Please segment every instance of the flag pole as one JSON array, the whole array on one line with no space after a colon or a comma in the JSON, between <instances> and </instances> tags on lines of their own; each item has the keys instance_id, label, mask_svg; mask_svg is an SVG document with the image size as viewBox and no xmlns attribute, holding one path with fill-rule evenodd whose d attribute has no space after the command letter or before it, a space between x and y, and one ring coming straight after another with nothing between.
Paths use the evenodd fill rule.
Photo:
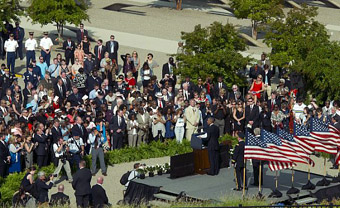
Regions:
<instances>
[{"instance_id":1,"label":"flag pole","mask_svg":"<svg viewBox=\"0 0 340 208\"><path fill-rule=\"evenodd\" d=\"M287 190L287 194L296 194L300 192L300 190L294 187L294 167L292 167L292 187L291 188Z\"/></svg>"},{"instance_id":2,"label":"flag pole","mask_svg":"<svg viewBox=\"0 0 340 208\"><path fill-rule=\"evenodd\" d=\"M276 169L275 174L275 188L269 196L271 198L278 198L282 197L282 193L278 190L278 172Z\"/></svg>"},{"instance_id":3,"label":"flag pole","mask_svg":"<svg viewBox=\"0 0 340 208\"><path fill-rule=\"evenodd\" d=\"M302 190L313 190L315 189L315 185L309 180L311 179L310 170L311 166L309 162L308 163L308 179L307 184L306 184L302 186Z\"/></svg>"},{"instance_id":4,"label":"flag pole","mask_svg":"<svg viewBox=\"0 0 340 208\"><path fill-rule=\"evenodd\" d=\"M259 176L259 180L258 178L259 182L259 193L261 193L261 184L262 176L261 178L262 170L262 161L260 160Z\"/></svg>"},{"instance_id":5,"label":"flag pole","mask_svg":"<svg viewBox=\"0 0 340 208\"><path fill-rule=\"evenodd\" d=\"M247 161L248 160L244 159L244 163L243 176L243 191L242 195L244 199L245 195L245 187L246 181L245 183L246 177L246 167Z\"/></svg>"},{"instance_id":6,"label":"flag pole","mask_svg":"<svg viewBox=\"0 0 340 208\"><path fill-rule=\"evenodd\" d=\"M323 179L317 182L316 185L317 186L326 186L330 185L330 181L326 179L327 172L326 165L326 157L324 157L324 175Z\"/></svg>"}]
</instances>

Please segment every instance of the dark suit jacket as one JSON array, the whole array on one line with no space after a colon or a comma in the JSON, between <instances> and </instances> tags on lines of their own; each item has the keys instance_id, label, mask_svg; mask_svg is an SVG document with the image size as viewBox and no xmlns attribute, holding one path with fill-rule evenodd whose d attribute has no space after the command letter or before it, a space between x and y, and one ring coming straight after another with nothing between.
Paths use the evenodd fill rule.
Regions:
<instances>
[{"instance_id":1,"label":"dark suit jacket","mask_svg":"<svg viewBox=\"0 0 340 208\"><path fill-rule=\"evenodd\" d=\"M107 41L106 44L106 51L108 52L111 59L115 59L117 62L117 57L118 53L117 52L119 48L119 43L117 41L113 41L114 43L114 50L112 54L111 51L111 41Z\"/></svg>"},{"instance_id":2,"label":"dark suit jacket","mask_svg":"<svg viewBox=\"0 0 340 208\"><path fill-rule=\"evenodd\" d=\"M39 136L38 134L34 134L33 141L34 142L38 142L38 146L35 149L35 151L38 156L42 156L47 155L48 144L47 143L47 136L44 134L43 134Z\"/></svg>"},{"instance_id":3,"label":"dark suit jacket","mask_svg":"<svg viewBox=\"0 0 340 208\"><path fill-rule=\"evenodd\" d=\"M38 201L42 203L50 201L48 199L48 190L52 188L53 187L53 183L51 181L48 186L44 181L42 181L39 179L37 179L36 182L37 191L38 195Z\"/></svg>"},{"instance_id":4,"label":"dark suit jacket","mask_svg":"<svg viewBox=\"0 0 340 208\"><path fill-rule=\"evenodd\" d=\"M235 147L233 153L233 157L232 162L235 163L236 163L236 167L238 167L243 168L244 166L244 152L245 142L243 141L239 142Z\"/></svg>"},{"instance_id":5,"label":"dark suit jacket","mask_svg":"<svg viewBox=\"0 0 340 208\"><path fill-rule=\"evenodd\" d=\"M249 77L253 79L256 79L259 74L263 75L263 71L261 67L259 66L254 66L250 68Z\"/></svg>"},{"instance_id":6,"label":"dark suit jacket","mask_svg":"<svg viewBox=\"0 0 340 208\"><path fill-rule=\"evenodd\" d=\"M219 150L219 145L218 141L219 135L219 129L215 124L208 126L207 131L207 138L203 138L203 141L207 142L208 146L208 150L211 151L215 151Z\"/></svg>"},{"instance_id":7,"label":"dark suit jacket","mask_svg":"<svg viewBox=\"0 0 340 208\"><path fill-rule=\"evenodd\" d=\"M7 161L7 157L10 156L9 150L6 144L5 146L2 142L1 140L0 142L0 166L2 166L6 165L5 161Z\"/></svg>"},{"instance_id":8,"label":"dark suit jacket","mask_svg":"<svg viewBox=\"0 0 340 208\"><path fill-rule=\"evenodd\" d=\"M83 139L84 143L85 141L86 143L87 139L88 134L86 129L82 124L82 131L80 128L78 125L79 124L74 124L71 130L71 134L74 135L76 134L81 136L80 137Z\"/></svg>"},{"instance_id":9,"label":"dark suit jacket","mask_svg":"<svg viewBox=\"0 0 340 208\"><path fill-rule=\"evenodd\" d=\"M65 40L63 43L63 50L65 50L65 57L72 57L74 56L74 52L76 47L74 41L71 40L71 45L70 47L72 48L67 48L69 47L68 42L68 40Z\"/></svg>"},{"instance_id":10,"label":"dark suit jacket","mask_svg":"<svg viewBox=\"0 0 340 208\"><path fill-rule=\"evenodd\" d=\"M97 44L94 48L95 57L96 63L96 65L97 63L99 67L99 63L102 58L104 58L104 55L106 51L106 47L103 45L102 44L101 58L99 61L98 56L99 52L98 48L99 48Z\"/></svg>"},{"instance_id":11,"label":"dark suit jacket","mask_svg":"<svg viewBox=\"0 0 340 208\"><path fill-rule=\"evenodd\" d=\"M66 85L63 81L63 85L65 86L66 91L71 91L72 89L72 85L71 81L67 76L66 81Z\"/></svg>"},{"instance_id":12,"label":"dark suit jacket","mask_svg":"<svg viewBox=\"0 0 340 208\"><path fill-rule=\"evenodd\" d=\"M102 82L101 78L100 77L96 77L96 78L92 76L88 76L86 82L86 84L88 92L90 92L94 89L94 85L97 83L100 86Z\"/></svg>"},{"instance_id":13,"label":"dark suit jacket","mask_svg":"<svg viewBox=\"0 0 340 208\"><path fill-rule=\"evenodd\" d=\"M110 130L114 130L113 131L115 134L118 129L122 129L121 133L123 133L126 129L126 123L124 118L122 116L120 125L118 125L118 116L114 116L112 119L109 128L110 126Z\"/></svg>"},{"instance_id":14,"label":"dark suit jacket","mask_svg":"<svg viewBox=\"0 0 340 208\"><path fill-rule=\"evenodd\" d=\"M62 95L61 93L58 86L56 85L54 85L54 94L59 97L59 101L62 102L63 102L64 99L66 99L66 91L67 91L65 86L63 83L62 88Z\"/></svg>"},{"instance_id":15,"label":"dark suit jacket","mask_svg":"<svg viewBox=\"0 0 340 208\"><path fill-rule=\"evenodd\" d=\"M14 29L13 27L12 34L14 34L14 39L18 41L18 42L22 42L24 38L25 34L25 32L23 28L21 27L19 27L18 35L18 39L17 40L16 35L17 27L15 27Z\"/></svg>"},{"instance_id":16,"label":"dark suit jacket","mask_svg":"<svg viewBox=\"0 0 340 208\"><path fill-rule=\"evenodd\" d=\"M68 196L65 194L61 192L58 192L52 195L51 196L50 202L50 206L61 206L70 205L70 201L69 196Z\"/></svg>"},{"instance_id":17,"label":"dark suit jacket","mask_svg":"<svg viewBox=\"0 0 340 208\"><path fill-rule=\"evenodd\" d=\"M87 195L91 194L91 187L90 182L91 184L92 175L90 170L86 168L81 168L83 169L79 169L73 176L73 179L72 186L75 191L75 195Z\"/></svg>"},{"instance_id":18,"label":"dark suit jacket","mask_svg":"<svg viewBox=\"0 0 340 208\"><path fill-rule=\"evenodd\" d=\"M67 102L68 100L71 104L71 106L77 106L83 103L82 96L84 96L78 93L76 94L79 94L77 96L73 93L69 95L67 99ZM77 97L78 96L78 99Z\"/></svg>"},{"instance_id":19,"label":"dark suit jacket","mask_svg":"<svg viewBox=\"0 0 340 208\"><path fill-rule=\"evenodd\" d=\"M281 104L279 99L275 99L274 104L272 109L272 101L270 98L267 102L267 105L270 111L271 111L275 110L273 109L275 104L277 104L279 107L280 109L280 104Z\"/></svg>"},{"instance_id":20,"label":"dark suit jacket","mask_svg":"<svg viewBox=\"0 0 340 208\"><path fill-rule=\"evenodd\" d=\"M104 97L101 101L97 96L94 100L94 101L96 104L96 109L100 109L102 104L105 104L106 106L106 101Z\"/></svg>"},{"instance_id":21,"label":"dark suit jacket","mask_svg":"<svg viewBox=\"0 0 340 208\"><path fill-rule=\"evenodd\" d=\"M245 111L246 124L244 125L247 125L249 121L253 121L252 129L257 128L255 127L259 127L260 124L259 119L259 107L255 105L254 106L252 110L251 112L250 110L250 106L246 106Z\"/></svg>"},{"instance_id":22,"label":"dark suit jacket","mask_svg":"<svg viewBox=\"0 0 340 208\"><path fill-rule=\"evenodd\" d=\"M77 37L78 45L82 40L81 31L79 28L77 31ZM88 31L84 29L83 36L87 36L89 40L88 34Z\"/></svg>"},{"instance_id":23,"label":"dark suit jacket","mask_svg":"<svg viewBox=\"0 0 340 208\"><path fill-rule=\"evenodd\" d=\"M57 129L53 126L52 131L51 129L52 137L52 143L57 143L58 139L58 138L62 137L62 133L60 127Z\"/></svg>"},{"instance_id":24,"label":"dark suit jacket","mask_svg":"<svg viewBox=\"0 0 340 208\"><path fill-rule=\"evenodd\" d=\"M165 76L165 74L169 74L170 75L169 63L168 62L164 64L163 63L162 72L162 78L166 77ZM173 65L173 69L175 69L175 65Z\"/></svg>"},{"instance_id":25,"label":"dark suit jacket","mask_svg":"<svg viewBox=\"0 0 340 208\"><path fill-rule=\"evenodd\" d=\"M273 77L273 73L272 70L268 70L268 72L266 75L265 72L263 69L262 74L263 79L262 80L264 84L265 82L265 76L267 76L268 81L268 85L271 85L271 78Z\"/></svg>"},{"instance_id":26,"label":"dark suit jacket","mask_svg":"<svg viewBox=\"0 0 340 208\"><path fill-rule=\"evenodd\" d=\"M103 206L108 204L108 198L104 189L101 185L100 185L97 184L92 187L92 192L93 206L96 208L102 208Z\"/></svg>"},{"instance_id":27,"label":"dark suit jacket","mask_svg":"<svg viewBox=\"0 0 340 208\"><path fill-rule=\"evenodd\" d=\"M90 62L89 59L86 59L84 62L84 72L88 75L92 72L95 67L95 61L92 59Z\"/></svg>"},{"instance_id":28,"label":"dark suit jacket","mask_svg":"<svg viewBox=\"0 0 340 208\"><path fill-rule=\"evenodd\" d=\"M218 81L215 85L214 83L214 87L213 94L214 98L219 96L219 85ZM228 93L227 88L226 84L222 82L222 88L226 90L226 93L227 91Z\"/></svg>"}]
</instances>

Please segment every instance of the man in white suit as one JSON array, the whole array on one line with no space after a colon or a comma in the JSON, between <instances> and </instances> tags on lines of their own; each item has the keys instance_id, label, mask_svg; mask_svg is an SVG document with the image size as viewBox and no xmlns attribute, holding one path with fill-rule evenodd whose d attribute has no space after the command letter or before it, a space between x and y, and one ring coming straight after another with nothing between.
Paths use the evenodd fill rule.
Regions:
<instances>
[{"instance_id":1,"label":"man in white suit","mask_svg":"<svg viewBox=\"0 0 340 208\"><path fill-rule=\"evenodd\" d=\"M186 139L190 141L193 133L197 133L200 115L199 117L199 110L196 106L196 104L195 100L191 99L190 102L190 106L185 109L185 111L184 115L186 119Z\"/></svg>"}]
</instances>

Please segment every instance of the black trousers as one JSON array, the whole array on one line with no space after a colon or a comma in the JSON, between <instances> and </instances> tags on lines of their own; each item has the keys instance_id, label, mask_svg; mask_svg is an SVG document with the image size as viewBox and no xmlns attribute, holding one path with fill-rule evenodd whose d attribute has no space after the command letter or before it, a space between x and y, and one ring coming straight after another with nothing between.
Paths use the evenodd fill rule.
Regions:
<instances>
[{"instance_id":1,"label":"black trousers","mask_svg":"<svg viewBox=\"0 0 340 208\"><path fill-rule=\"evenodd\" d=\"M72 66L74 63L74 55L67 55L69 56L65 56L66 61L66 65L68 66L71 60L71 62Z\"/></svg>"},{"instance_id":2,"label":"black trousers","mask_svg":"<svg viewBox=\"0 0 340 208\"><path fill-rule=\"evenodd\" d=\"M48 156L49 155L37 155L37 164L39 168L44 167L42 166L47 166Z\"/></svg>"},{"instance_id":3,"label":"black trousers","mask_svg":"<svg viewBox=\"0 0 340 208\"><path fill-rule=\"evenodd\" d=\"M77 208L78 207L84 208L89 207L89 195L75 195L76 199Z\"/></svg>"},{"instance_id":4,"label":"black trousers","mask_svg":"<svg viewBox=\"0 0 340 208\"><path fill-rule=\"evenodd\" d=\"M259 185L259 175L260 165L259 163L257 164L253 164L254 181L254 185ZM263 165L260 166L262 166L261 175L261 185L263 185Z\"/></svg>"},{"instance_id":5,"label":"black trousers","mask_svg":"<svg viewBox=\"0 0 340 208\"><path fill-rule=\"evenodd\" d=\"M113 144L113 149L121 149L123 145L123 140L124 134L122 133L113 133L113 137L112 140L114 141L111 141L111 144Z\"/></svg>"},{"instance_id":6,"label":"black trousers","mask_svg":"<svg viewBox=\"0 0 340 208\"><path fill-rule=\"evenodd\" d=\"M243 187L243 181L244 167L240 167L236 166L236 175L238 187L239 188ZM247 175L245 178L245 181L247 181ZM247 187L247 184L244 185Z\"/></svg>"},{"instance_id":7,"label":"black trousers","mask_svg":"<svg viewBox=\"0 0 340 208\"><path fill-rule=\"evenodd\" d=\"M209 159L210 165L210 169L208 173L208 174L213 175L217 175L219 172L219 151L217 150L208 150Z\"/></svg>"},{"instance_id":8,"label":"black trousers","mask_svg":"<svg viewBox=\"0 0 340 208\"><path fill-rule=\"evenodd\" d=\"M4 178L5 177L8 175L8 165L6 164L2 165L0 165L0 177Z\"/></svg>"}]
</instances>

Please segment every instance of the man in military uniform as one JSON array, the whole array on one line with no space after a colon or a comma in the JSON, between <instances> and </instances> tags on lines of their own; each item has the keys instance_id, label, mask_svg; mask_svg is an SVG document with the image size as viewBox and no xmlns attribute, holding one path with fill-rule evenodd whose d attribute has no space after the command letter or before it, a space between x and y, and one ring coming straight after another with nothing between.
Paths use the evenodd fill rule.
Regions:
<instances>
[{"instance_id":1,"label":"man in military uniform","mask_svg":"<svg viewBox=\"0 0 340 208\"><path fill-rule=\"evenodd\" d=\"M0 86L1 98L5 96L6 94L6 90L12 85L14 78L15 77L11 74L10 73L8 68L7 67L4 69L5 73L4 75L0 76Z\"/></svg>"},{"instance_id":2,"label":"man in military uniform","mask_svg":"<svg viewBox=\"0 0 340 208\"><path fill-rule=\"evenodd\" d=\"M25 86L27 86L27 83L30 82L32 83L34 88L36 88L38 84L39 81L38 76L37 74L33 72L33 66L31 63L28 67L28 71L25 72L23 76L24 78Z\"/></svg>"},{"instance_id":3,"label":"man in military uniform","mask_svg":"<svg viewBox=\"0 0 340 208\"><path fill-rule=\"evenodd\" d=\"M238 143L235 147L233 153L232 165L233 165L236 171L236 173L237 187L233 189L240 192L242 189L243 182L244 166L245 168L244 159L244 149L245 147L244 136L245 138L244 133L240 132L239 131L237 135L238 137ZM246 178L245 181L247 181Z\"/></svg>"}]
</instances>

